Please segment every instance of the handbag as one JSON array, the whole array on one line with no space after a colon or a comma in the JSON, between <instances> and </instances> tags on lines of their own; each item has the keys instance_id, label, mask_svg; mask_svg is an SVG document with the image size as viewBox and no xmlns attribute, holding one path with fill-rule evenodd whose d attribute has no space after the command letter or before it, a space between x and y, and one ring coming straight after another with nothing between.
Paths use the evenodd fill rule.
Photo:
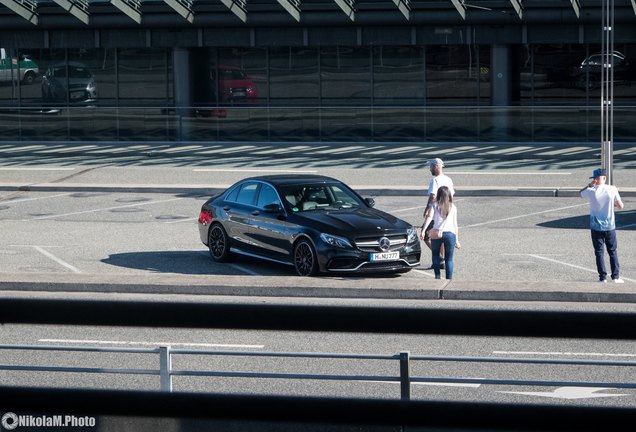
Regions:
<instances>
[{"instance_id":1,"label":"handbag","mask_svg":"<svg viewBox=\"0 0 636 432\"><path fill-rule=\"evenodd\" d=\"M432 229L428 231L428 236L429 238L434 240L439 239L441 239L443 234L443 230L441 229Z\"/></svg>"},{"instance_id":2,"label":"handbag","mask_svg":"<svg viewBox=\"0 0 636 432\"><path fill-rule=\"evenodd\" d=\"M440 239L443 237L443 228L446 222L447 218L442 222L442 223L438 229L433 228L428 231L428 235L429 239L435 240Z\"/></svg>"}]
</instances>

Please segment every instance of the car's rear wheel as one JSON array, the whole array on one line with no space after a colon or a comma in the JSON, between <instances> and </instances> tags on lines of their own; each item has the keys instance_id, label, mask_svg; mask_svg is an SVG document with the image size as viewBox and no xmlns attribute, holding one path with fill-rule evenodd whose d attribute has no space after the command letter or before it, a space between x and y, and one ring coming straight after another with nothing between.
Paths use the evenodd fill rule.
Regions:
<instances>
[{"instance_id":1,"label":"car's rear wheel","mask_svg":"<svg viewBox=\"0 0 636 432\"><path fill-rule=\"evenodd\" d=\"M294 246L294 266L299 276L315 276L318 272L318 268L317 255L312 244L307 240L301 240Z\"/></svg>"},{"instance_id":2,"label":"car's rear wheel","mask_svg":"<svg viewBox=\"0 0 636 432\"><path fill-rule=\"evenodd\" d=\"M217 262L222 262L229 261L231 257L229 239L225 230L220 223L215 223L210 228L208 235L208 245L211 258Z\"/></svg>"},{"instance_id":3,"label":"car's rear wheel","mask_svg":"<svg viewBox=\"0 0 636 432\"><path fill-rule=\"evenodd\" d=\"M23 78L23 84L29 85L34 83L36 76L34 72L30 71L29 71L27 72L26 72Z\"/></svg>"}]
</instances>

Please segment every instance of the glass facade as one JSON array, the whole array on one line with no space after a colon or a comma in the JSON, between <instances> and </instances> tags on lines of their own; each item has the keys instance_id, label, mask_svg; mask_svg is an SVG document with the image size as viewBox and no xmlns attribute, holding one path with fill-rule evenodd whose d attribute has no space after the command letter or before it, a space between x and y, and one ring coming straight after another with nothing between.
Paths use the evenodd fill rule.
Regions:
<instances>
[{"instance_id":1,"label":"glass facade","mask_svg":"<svg viewBox=\"0 0 636 432\"><path fill-rule=\"evenodd\" d=\"M493 70L492 45L449 44L445 45L298 46L193 48L187 49L186 66L176 64L173 48L11 49L0 65L0 140L38 141L385 141L412 142L431 141L484 142L501 141L534 142L559 141L579 142L598 141L600 120L600 46L593 44L508 44L508 70ZM636 134L631 113L636 105L636 44L617 44L611 61L615 77L615 141L627 141ZM507 74L506 105L493 107L496 91L493 78ZM177 106L181 100L188 100L190 106ZM186 91L179 83L186 81Z\"/></svg>"}]
</instances>

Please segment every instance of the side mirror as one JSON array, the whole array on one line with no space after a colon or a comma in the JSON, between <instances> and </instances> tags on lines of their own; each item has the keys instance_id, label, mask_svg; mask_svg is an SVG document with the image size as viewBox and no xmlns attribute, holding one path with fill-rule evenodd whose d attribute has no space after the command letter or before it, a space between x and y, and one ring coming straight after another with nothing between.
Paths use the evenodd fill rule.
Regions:
<instances>
[{"instance_id":1,"label":"side mirror","mask_svg":"<svg viewBox=\"0 0 636 432\"><path fill-rule=\"evenodd\" d=\"M274 214L278 213L282 213L282 208L280 205L280 204L275 203L273 204L269 204L264 207L264 211L267 213L271 213Z\"/></svg>"},{"instance_id":2,"label":"side mirror","mask_svg":"<svg viewBox=\"0 0 636 432\"><path fill-rule=\"evenodd\" d=\"M375 200L372 198L365 198L364 200L369 207L374 207L375 205Z\"/></svg>"}]
</instances>

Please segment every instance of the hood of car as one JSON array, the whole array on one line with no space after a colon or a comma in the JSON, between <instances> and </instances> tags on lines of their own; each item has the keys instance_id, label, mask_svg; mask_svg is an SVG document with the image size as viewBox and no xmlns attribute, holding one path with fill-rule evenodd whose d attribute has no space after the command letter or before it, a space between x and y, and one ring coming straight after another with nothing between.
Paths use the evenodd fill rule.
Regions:
<instances>
[{"instance_id":1,"label":"hood of car","mask_svg":"<svg viewBox=\"0 0 636 432\"><path fill-rule=\"evenodd\" d=\"M318 210L306 211L296 215L305 221L304 225L310 225L321 231L335 234L340 233L342 235L355 236L360 234L377 233L384 231L389 231L406 229L411 225L406 222L387 213L376 209L364 208L333 210Z\"/></svg>"}]
</instances>

